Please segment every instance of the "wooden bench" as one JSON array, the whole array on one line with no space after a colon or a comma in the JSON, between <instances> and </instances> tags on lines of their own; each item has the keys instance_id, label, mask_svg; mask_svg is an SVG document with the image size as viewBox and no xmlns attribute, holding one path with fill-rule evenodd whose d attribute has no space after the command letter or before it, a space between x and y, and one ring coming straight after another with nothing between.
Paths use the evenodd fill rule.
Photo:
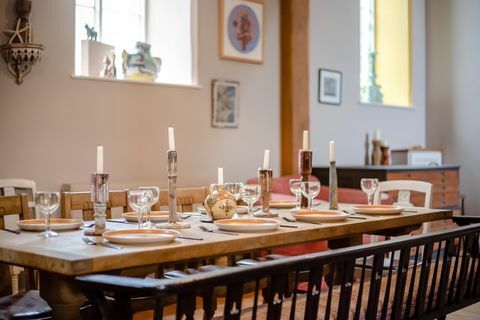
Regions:
<instances>
[{"instance_id":1,"label":"wooden bench","mask_svg":"<svg viewBox=\"0 0 480 320\"><path fill-rule=\"evenodd\" d=\"M132 315L129 303L131 295L149 295L157 300L154 319L161 319L163 315L162 299L174 296L177 300L177 318L192 319L203 312L197 309L195 298L199 292L211 292L218 287L226 287L226 298L223 306L216 309L227 319L265 318L270 319L314 319L318 317L328 319L398 319L402 318L427 319L444 318L447 314L480 301L480 270L479 251L480 223L436 233L335 250L265 262L254 266L235 267L187 276L181 279L139 279L105 275L92 275L77 277L79 283L89 298L98 308L104 319L131 319ZM392 263L388 269L383 268L384 256L399 252L398 270ZM297 289L299 274L305 271L309 273L308 282L304 287L306 294ZM265 303L259 298L260 282L266 279L269 285ZM244 283L257 282L257 290L248 296L243 294ZM104 292L113 292L115 297L114 308L106 308ZM367 272L365 267L367 258L373 256L373 268ZM357 260L364 261L361 268L354 268ZM204 309L210 307L204 302Z\"/></svg>"}]
</instances>

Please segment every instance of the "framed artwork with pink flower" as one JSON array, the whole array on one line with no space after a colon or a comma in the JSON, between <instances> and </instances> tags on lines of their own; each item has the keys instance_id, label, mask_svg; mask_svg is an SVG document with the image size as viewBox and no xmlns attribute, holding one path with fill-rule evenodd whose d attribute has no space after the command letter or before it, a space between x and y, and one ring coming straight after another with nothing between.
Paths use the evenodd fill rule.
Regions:
<instances>
[{"instance_id":1,"label":"framed artwork with pink flower","mask_svg":"<svg viewBox=\"0 0 480 320\"><path fill-rule=\"evenodd\" d=\"M264 2L260 0L220 0L220 57L223 59L240 61L259 64L263 63L264 31Z\"/></svg>"}]
</instances>

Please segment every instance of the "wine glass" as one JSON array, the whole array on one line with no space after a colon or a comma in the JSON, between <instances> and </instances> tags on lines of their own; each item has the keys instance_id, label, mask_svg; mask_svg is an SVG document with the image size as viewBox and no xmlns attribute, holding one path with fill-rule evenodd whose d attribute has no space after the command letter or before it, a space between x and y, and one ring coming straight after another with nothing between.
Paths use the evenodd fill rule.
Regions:
<instances>
[{"instance_id":1,"label":"wine glass","mask_svg":"<svg viewBox=\"0 0 480 320\"><path fill-rule=\"evenodd\" d=\"M150 229L154 228L155 224L151 222L151 207L158 202L160 193L160 188L155 186L145 186L143 187L139 187L138 190L150 190L152 194L152 202L149 203L147 209L146 214L147 212L147 217L146 221L143 225L145 228Z\"/></svg>"},{"instance_id":2,"label":"wine glass","mask_svg":"<svg viewBox=\"0 0 480 320\"><path fill-rule=\"evenodd\" d=\"M361 188L363 192L367 194L368 201L368 205L373 205L373 196L376 191L378 187L379 180L375 178L362 178L361 181Z\"/></svg>"},{"instance_id":3,"label":"wine glass","mask_svg":"<svg viewBox=\"0 0 480 320\"><path fill-rule=\"evenodd\" d=\"M53 212L59 207L60 199L60 192L35 192L35 202L41 212L44 214L45 218L46 230L38 235L39 236L45 238L55 237L59 234L50 229L50 217Z\"/></svg>"},{"instance_id":4,"label":"wine glass","mask_svg":"<svg viewBox=\"0 0 480 320\"><path fill-rule=\"evenodd\" d=\"M128 200L130 205L134 211L138 213L138 225L140 230L144 229L143 228L143 215L147 210L147 209L153 201L153 196L151 190L141 190L132 190L128 191Z\"/></svg>"},{"instance_id":5,"label":"wine glass","mask_svg":"<svg viewBox=\"0 0 480 320\"><path fill-rule=\"evenodd\" d=\"M243 201L247 203L249 216L251 218L253 215L253 204L259 200L261 192L261 186L257 184L247 184L242 187L241 192L241 197Z\"/></svg>"},{"instance_id":6,"label":"wine glass","mask_svg":"<svg viewBox=\"0 0 480 320\"><path fill-rule=\"evenodd\" d=\"M237 203L240 198L241 198L241 192L243 185L243 183L239 182L234 182L230 183L226 183L225 186L226 191L227 191L232 194L233 198L234 197ZM238 213L238 207L237 209L237 215Z\"/></svg>"},{"instance_id":7,"label":"wine glass","mask_svg":"<svg viewBox=\"0 0 480 320\"><path fill-rule=\"evenodd\" d=\"M308 206L307 210L310 211L312 210L312 202L315 197L319 194L321 186L319 181L310 181L306 182L302 182L301 185L301 192L308 200Z\"/></svg>"},{"instance_id":8,"label":"wine glass","mask_svg":"<svg viewBox=\"0 0 480 320\"><path fill-rule=\"evenodd\" d=\"M296 197L296 206L294 210L296 211L300 210L301 200L301 183L302 183L301 179L290 179L289 182L290 190Z\"/></svg>"}]
</instances>

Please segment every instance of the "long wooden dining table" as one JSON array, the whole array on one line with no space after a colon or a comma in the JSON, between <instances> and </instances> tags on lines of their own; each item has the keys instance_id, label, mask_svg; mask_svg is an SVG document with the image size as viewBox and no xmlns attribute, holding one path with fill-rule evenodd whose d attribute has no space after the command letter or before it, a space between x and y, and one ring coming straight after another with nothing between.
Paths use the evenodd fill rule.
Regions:
<instances>
[{"instance_id":1,"label":"long wooden dining table","mask_svg":"<svg viewBox=\"0 0 480 320\"><path fill-rule=\"evenodd\" d=\"M285 225L294 225L298 228L280 227L277 231L263 232L241 233L237 235L231 235L203 232L198 227L202 225L211 229L217 229L212 223L202 223L199 216L192 215L188 220L191 224L191 228L178 231L183 236L200 238L204 240L177 239L169 244L159 245L121 245L122 249L118 250L102 246L88 245L82 241L84 230L79 230L60 232L58 237L45 239L37 237L37 233L22 231L19 235L0 230L0 261L14 265L29 267L39 270L40 294L53 309L55 319L80 319L79 307L84 303L85 298L75 282L75 276L94 273L104 273L130 268L171 263L209 257L222 256L321 240L328 240L330 248L344 247L361 243L363 234L379 233L395 235L408 232L426 222L451 218L453 211L421 208L409 208L409 212L396 215L373 216L357 215L356 219L350 218L343 222L317 224L301 222L287 222L281 217L291 217L291 210L279 210L280 221ZM137 228L136 224L127 224L108 222L107 229L120 229ZM351 210L352 205L340 204L340 210ZM322 203L319 208L325 207L329 204Z\"/></svg>"}]
</instances>

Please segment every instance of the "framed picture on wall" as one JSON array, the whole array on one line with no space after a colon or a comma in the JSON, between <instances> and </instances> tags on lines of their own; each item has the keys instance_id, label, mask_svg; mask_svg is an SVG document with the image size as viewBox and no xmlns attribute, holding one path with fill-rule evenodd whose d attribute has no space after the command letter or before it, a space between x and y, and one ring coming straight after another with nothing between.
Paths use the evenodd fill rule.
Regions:
<instances>
[{"instance_id":1,"label":"framed picture on wall","mask_svg":"<svg viewBox=\"0 0 480 320\"><path fill-rule=\"evenodd\" d=\"M219 21L220 31L219 37L220 41L219 47L220 51L220 57L223 59L240 61L259 64L263 63L264 31L264 2L260 0L220 0L220 17Z\"/></svg>"},{"instance_id":2,"label":"framed picture on wall","mask_svg":"<svg viewBox=\"0 0 480 320\"><path fill-rule=\"evenodd\" d=\"M318 99L320 103L336 105L341 105L342 85L342 74L340 71L336 71L327 69L319 69L319 76Z\"/></svg>"},{"instance_id":3,"label":"framed picture on wall","mask_svg":"<svg viewBox=\"0 0 480 320\"><path fill-rule=\"evenodd\" d=\"M212 80L212 127L223 128L238 128L239 112L239 82L235 81L221 80Z\"/></svg>"}]
</instances>

